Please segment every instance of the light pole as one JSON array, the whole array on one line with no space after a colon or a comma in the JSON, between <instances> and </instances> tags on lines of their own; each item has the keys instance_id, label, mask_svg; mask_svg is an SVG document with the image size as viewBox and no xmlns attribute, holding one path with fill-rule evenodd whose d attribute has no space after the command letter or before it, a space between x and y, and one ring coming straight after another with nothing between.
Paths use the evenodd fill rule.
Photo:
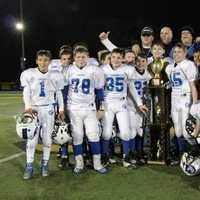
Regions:
<instances>
[{"instance_id":1,"label":"light pole","mask_svg":"<svg viewBox=\"0 0 200 200\"><path fill-rule=\"evenodd\" d=\"M20 22L16 23L15 26L17 30L21 33L21 53L20 62L20 66L22 71L26 68L25 65L26 58L25 57L25 52L24 37L24 28L25 30L23 19L23 7L22 0L20 0Z\"/></svg>"}]
</instances>

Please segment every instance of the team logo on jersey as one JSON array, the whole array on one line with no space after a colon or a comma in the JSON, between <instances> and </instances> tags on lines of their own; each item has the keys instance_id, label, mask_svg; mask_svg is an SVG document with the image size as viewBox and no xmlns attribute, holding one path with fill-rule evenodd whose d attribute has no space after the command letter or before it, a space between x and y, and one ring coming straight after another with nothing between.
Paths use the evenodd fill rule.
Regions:
<instances>
[{"instance_id":1,"label":"team logo on jersey","mask_svg":"<svg viewBox=\"0 0 200 200\"><path fill-rule=\"evenodd\" d=\"M54 110L50 110L48 111L49 115L53 115L54 114Z\"/></svg>"}]
</instances>

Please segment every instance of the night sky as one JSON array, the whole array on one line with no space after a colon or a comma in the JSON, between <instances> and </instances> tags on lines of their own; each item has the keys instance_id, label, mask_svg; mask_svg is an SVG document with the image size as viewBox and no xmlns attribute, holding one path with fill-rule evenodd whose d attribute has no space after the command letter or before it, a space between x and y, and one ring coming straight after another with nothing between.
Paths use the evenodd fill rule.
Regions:
<instances>
[{"instance_id":1,"label":"night sky","mask_svg":"<svg viewBox=\"0 0 200 200\"><path fill-rule=\"evenodd\" d=\"M178 29L184 25L191 25L197 32L200 31L199 7L195 5L195 1L188 1L188 3L177 5L182 1L160 1L160 9L157 1L146 1L142 0L136 1L120 1L118 4L116 1L74 0L23 0L24 19L26 28L25 33L25 56L27 60L26 67L31 67L35 66L34 60L36 51L40 49L50 49L54 58L57 58L59 47L64 44L72 44L76 42L86 42L89 46L91 55L96 56L96 51L104 48L99 41L98 36L101 31L111 31L110 38L115 44L124 47L129 45L132 39L139 39L140 32L141 28L147 25L151 25L154 29L157 35L161 27L165 25L171 26L174 31L175 39L178 40ZM0 76L0 81L15 81L19 79L20 69L21 44L20 33L15 30L15 22L19 19L20 13L19 0L0 0L0 50L1 56L0 63L1 67Z\"/></svg>"}]
</instances>

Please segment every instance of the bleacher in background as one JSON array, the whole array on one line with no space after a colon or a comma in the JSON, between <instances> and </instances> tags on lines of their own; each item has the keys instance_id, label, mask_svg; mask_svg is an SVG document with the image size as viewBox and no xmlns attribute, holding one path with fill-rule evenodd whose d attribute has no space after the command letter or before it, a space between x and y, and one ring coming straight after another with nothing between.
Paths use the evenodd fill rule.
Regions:
<instances>
[{"instance_id":1,"label":"bleacher in background","mask_svg":"<svg viewBox=\"0 0 200 200\"><path fill-rule=\"evenodd\" d=\"M16 91L20 89L19 86L19 84L15 82L0 82L0 91Z\"/></svg>"}]
</instances>

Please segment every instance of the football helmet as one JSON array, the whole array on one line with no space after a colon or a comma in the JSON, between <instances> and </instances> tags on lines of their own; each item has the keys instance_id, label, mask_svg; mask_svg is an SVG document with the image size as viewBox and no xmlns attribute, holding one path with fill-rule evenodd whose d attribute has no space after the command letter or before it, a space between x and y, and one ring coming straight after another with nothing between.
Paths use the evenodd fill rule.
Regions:
<instances>
[{"instance_id":1,"label":"football helmet","mask_svg":"<svg viewBox=\"0 0 200 200\"><path fill-rule=\"evenodd\" d=\"M197 123L197 119L195 118L190 114L186 121L185 128L187 132L189 137L187 139L188 143L192 145L199 144L200 144L200 138L199 136L196 138L193 137L192 134L195 128Z\"/></svg>"},{"instance_id":2,"label":"football helmet","mask_svg":"<svg viewBox=\"0 0 200 200\"><path fill-rule=\"evenodd\" d=\"M196 155L191 153L186 152L182 155L181 159L180 166L182 170L186 175L190 176L194 176L199 174L200 172L200 155Z\"/></svg>"},{"instance_id":3,"label":"football helmet","mask_svg":"<svg viewBox=\"0 0 200 200\"><path fill-rule=\"evenodd\" d=\"M37 115L36 115L32 113L26 112L19 115L16 118L16 131L19 137L23 139L33 139L37 132L39 128L39 124Z\"/></svg>"},{"instance_id":4,"label":"football helmet","mask_svg":"<svg viewBox=\"0 0 200 200\"><path fill-rule=\"evenodd\" d=\"M52 134L52 138L54 143L59 144L61 145L72 141L72 138L69 133L69 126L66 122L62 122L58 120L55 121L54 130Z\"/></svg>"},{"instance_id":5,"label":"football helmet","mask_svg":"<svg viewBox=\"0 0 200 200\"><path fill-rule=\"evenodd\" d=\"M191 136L191 135L193 132L195 128L196 124L196 119L190 114L186 121L185 128L188 134Z\"/></svg>"},{"instance_id":6,"label":"football helmet","mask_svg":"<svg viewBox=\"0 0 200 200\"><path fill-rule=\"evenodd\" d=\"M121 140L120 141L119 133L116 126L114 125L113 124L112 131L112 135L111 139L115 142L113 143L120 144Z\"/></svg>"}]
</instances>

